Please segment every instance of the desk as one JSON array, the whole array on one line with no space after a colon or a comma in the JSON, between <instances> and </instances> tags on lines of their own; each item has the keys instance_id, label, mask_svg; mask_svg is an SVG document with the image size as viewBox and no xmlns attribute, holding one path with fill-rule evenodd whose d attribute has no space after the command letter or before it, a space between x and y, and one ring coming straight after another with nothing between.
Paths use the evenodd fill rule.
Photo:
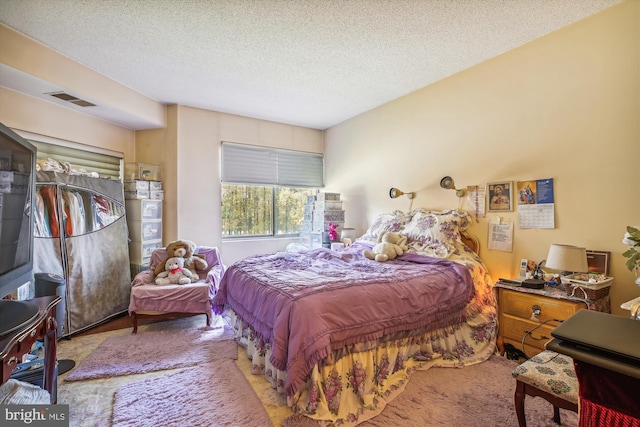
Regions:
<instances>
[{"instance_id":1,"label":"desk","mask_svg":"<svg viewBox=\"0 0 640 427\"><path fill-rule=\"evenodd\" d=\"M569 356L573 359L579 393L579 426L640 427L640 405L638 405L638 390L640 390L640 343L637 338L640 334L640 322L626 318L584 310L575 314L564 322L555 332L556 337L545 345L547 349Z\"/></svg>"},{"instance_id":2,"label":"desk","mask_svg":"<svg viewBox=\"0 0 640 427\"><path fill-rule=\"evenodd\" d=\"M57 379L56 370L57 330L54 308L62 299L58 296L47 296L33 299L29 301L39 306L37 316L21 328L0 338L0 371L2 378L0 385L9 380L12 372L22 360L22 356L30 352L35 341L39 339L44 339L44 375L43 388L51 394L51 403L57 403L56 384Z\"/></svg>"}]
</instances>

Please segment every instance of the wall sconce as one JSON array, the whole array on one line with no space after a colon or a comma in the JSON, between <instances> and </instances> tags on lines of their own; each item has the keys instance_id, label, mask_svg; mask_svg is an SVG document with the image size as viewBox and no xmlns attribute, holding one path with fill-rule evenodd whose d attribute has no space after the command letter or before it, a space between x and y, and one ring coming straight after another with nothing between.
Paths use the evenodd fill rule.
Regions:
<instances>
[{"instance_id":1,"label":"wall sconce","mask_svg":"<svg viewBox=\"0 0 640 427\"><path fill-rule=\"evenodd\" d=\"M406 195L409 199L413 199L415 196L415 192L412 192L406 193L396 188L391 188L389 192L389 196L393 199L399 197L403 195Z\"/></svg>"},{"instance_id":2,"label":"wall sconce","mask_svg":"<svg viewBox=\"0 0 640 427\"><path fill-rule=\"evenodd\" d=\"M466 193L466 189L456 189L455 186L454 181L450 176L446 176L441 179L440 184L441 188L446 189L450 189L455 190L457 197L464 197Z\"/></svg>"}]
</instances>

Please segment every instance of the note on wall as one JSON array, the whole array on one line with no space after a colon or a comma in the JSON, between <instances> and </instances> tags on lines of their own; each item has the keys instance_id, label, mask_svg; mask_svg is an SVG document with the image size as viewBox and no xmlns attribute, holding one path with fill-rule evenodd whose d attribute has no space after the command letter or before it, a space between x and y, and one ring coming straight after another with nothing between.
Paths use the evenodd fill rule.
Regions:
<instances>
[{"instance_id":1,"label":"note on wall","mask_svg":"<svg viewBox=\"0 0 640 427\"><path fill-rule=\"evenodd\" d=\"M554 203L553 178L528 181L517 181L518 201L518 216L520 228L555 228L554 215L555 210Z\"/></svg>"},{"instance_id":2,"label":"note on wall","mask_svg":"<svg viewBox=\"0 0 640 427\"><path fill-rule=\"evenodd\" d=\"M497 222L489 222L488 249L508 252L512 252L513 240L513 222L500 221L498 218Z\"/></svg>"}]
</instances>

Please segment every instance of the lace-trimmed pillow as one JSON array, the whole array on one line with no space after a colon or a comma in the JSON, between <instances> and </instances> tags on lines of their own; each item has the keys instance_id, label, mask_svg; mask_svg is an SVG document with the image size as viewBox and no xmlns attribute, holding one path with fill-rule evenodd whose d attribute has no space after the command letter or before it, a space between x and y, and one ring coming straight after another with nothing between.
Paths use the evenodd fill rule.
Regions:
<instances>
[{"instance_id":1,"label":"lace-trimmed pillow","mask_svg":"<svg viewBox=\"0 0 640 427\"><path fill-rule=\"evenodd\" d=\"M411 218L408 214L398 210L389 213L385 213L377 215L368 229L365 234L355 240L357 241L372 244L376 244L379 235L381 231L400 232L404 228Z\"/></svg>"},{"instance_id":2,"label":"lace-trimmed pillow","mask_svg":"<svg viewBox=\"0 0 640 427\"><path fill-rule=\"evenodd\" d=\"M463 211L434 211L418 210L413 212L411 221L407 224L402 232L408 239L409 251L423 255L441 258L447 258L451 253L455 251L456 243L462 242L460 231L464 230L470 226L471 222L468 214Z\"/></svg>"}]
</instances>

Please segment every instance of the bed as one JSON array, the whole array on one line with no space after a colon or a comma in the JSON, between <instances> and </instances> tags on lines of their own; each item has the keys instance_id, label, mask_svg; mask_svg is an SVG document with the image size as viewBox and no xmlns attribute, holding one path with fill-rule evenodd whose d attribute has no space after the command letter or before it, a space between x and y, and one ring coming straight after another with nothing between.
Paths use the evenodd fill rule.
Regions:
<instances>
[{"instance_id":1,"label":"bed","mask_svg":"<svg viewBox=\"0 0 640 427\"><path fill-rule=\"evenodd\" d=\"M405 213L398 211L378 215L365 234L344 250L334 251L324 248L295 253L281 252L250 257L230 265L222 279L212 307L216 313L225 314L236 331L237 340L246 347L254 374L263 374L273 387L285 395L293 412L318 421L320 425L356 425L380 413L386 404L402 392L413 370L434 367L460 367L485 361L494 351L497 331L496 308L491 279L478 253L477 241L464 232L472 222L467 212L461 211L432 211L420 209ZM364 258L362 251L372 247L382 230L402 233L408 237L409 250L394 260L378 262Z\"/></svg>"}]
</instances>

